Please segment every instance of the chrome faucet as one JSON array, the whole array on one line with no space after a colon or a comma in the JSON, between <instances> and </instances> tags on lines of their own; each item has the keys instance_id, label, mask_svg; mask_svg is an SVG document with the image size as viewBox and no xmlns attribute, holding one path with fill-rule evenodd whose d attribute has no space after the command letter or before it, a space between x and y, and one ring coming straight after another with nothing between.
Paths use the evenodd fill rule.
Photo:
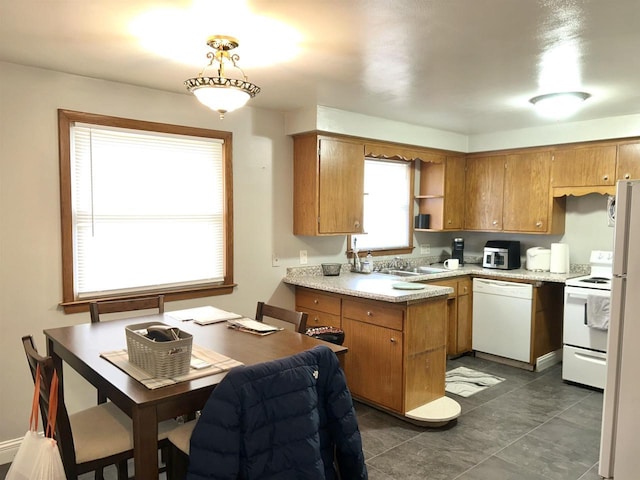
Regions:
<instances>
[{"instance_id":1,"label":"chrome faucet","mask_svg":"<svg viewBox=\"0 0 640 480\"><path fill-rule=\"evenodd\" d=\"M393 268L399 270L403 270L406 266L405 262L403 261L401 257L395 257L394 259Z\"/></svg>"}]
</instances>

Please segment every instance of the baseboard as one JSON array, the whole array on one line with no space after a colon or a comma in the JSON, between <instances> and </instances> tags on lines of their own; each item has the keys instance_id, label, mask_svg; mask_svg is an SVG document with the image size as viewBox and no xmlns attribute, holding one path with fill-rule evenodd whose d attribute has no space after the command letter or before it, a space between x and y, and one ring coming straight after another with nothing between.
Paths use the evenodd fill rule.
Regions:
<instances>
[{"instance_id":1,"label":"baseboard","mask_svg":"<svg viewBox=\"0 0 640 480\"><path fill-rule=\"evenodd\" d=\"M8 464L12 462L16 454L21 443L23 438L21 437L16 439L0 442L0 465L4 464Z\"/></svg>"},{"instance_id":2,"label":"baseboard","mask_svg":"<svg viewBox=\"0 0 640 480\"><path fill-rule=\"evenodd\" d=\"M558 349L558 350L550 352L538 358L536 362L536 371L542 371L562 361L562 349Z\"/></svg>"}]
</instances>

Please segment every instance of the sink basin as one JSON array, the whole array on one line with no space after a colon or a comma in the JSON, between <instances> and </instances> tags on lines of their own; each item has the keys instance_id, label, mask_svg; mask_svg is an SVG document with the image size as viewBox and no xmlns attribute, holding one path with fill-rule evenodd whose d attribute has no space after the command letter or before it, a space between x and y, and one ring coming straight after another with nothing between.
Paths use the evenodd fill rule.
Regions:
<instances>
[{"instance_id":1,"label":"sink basin","mask_svg":"<svg viewBox=\"0 0 640 480\"><path fill-rule=\"evenodd\" d=\"M447 271L446 269L442 268L432 267L426 266L422 266L415 269L421 274L428 274L441 273Z\"/></svg>"},{"instance_id":2,"label":"sink basin","mask_svg":"<svg viewBox=\"0 0 640 480\"><path fill-rule=\"evenodd\" d=\"M416 272L412 271L398 270L385 270L381 273L386 273L391 275L400 276L417 276L423 274Z\"/></svg>"},{"instance_id":3,"label":"sink basin","mask_svg":"<svg viewBox=\"0 0 640 480\"><path fill-rule=\"evenodd\" d=\"M398 276L404 276L406 277L415 276L445 272L446 270L442 268L431 267L425 266L417 267L410 270L405 270L387 269L381 270L380 274L381 273Z\"/></svg>"}]
</instances>

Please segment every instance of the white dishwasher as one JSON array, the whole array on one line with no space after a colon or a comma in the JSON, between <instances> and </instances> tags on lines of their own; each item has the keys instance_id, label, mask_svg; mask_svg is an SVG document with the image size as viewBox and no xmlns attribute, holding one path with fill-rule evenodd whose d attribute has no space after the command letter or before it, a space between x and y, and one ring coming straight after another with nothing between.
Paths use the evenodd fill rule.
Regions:
<instances>
[{"instance_id":1,"label":"white dishwasher","mask_svg":"<svg viewBox=\"0 0 640 480\"><path fill-rule=\"evenodd\" d=\"M474 278L473 283L473 323L472 346L473 350L525 362L530 362L531 342L531 325L533 285L529 284Z\"/></svg>"}]
</instances>

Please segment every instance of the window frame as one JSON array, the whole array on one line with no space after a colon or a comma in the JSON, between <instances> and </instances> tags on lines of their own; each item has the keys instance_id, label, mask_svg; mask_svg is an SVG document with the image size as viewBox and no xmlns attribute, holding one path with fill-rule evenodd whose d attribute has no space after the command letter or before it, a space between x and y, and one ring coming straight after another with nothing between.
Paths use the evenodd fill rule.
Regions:
<instances>
[{"instance_id":1,"label":"window frame","mask_svg":"<svg viewBox=\"0 0 640 480\"><path fill-rule=\"evenodd\" d=\"M223 140L223 184L225 192L224 199L224 269L225 273L223 281L211 284L154 289L153 294L164 294L167 301L205 297L232 293L234 287L233 256L233 186L232 163L232 133L223 131L130 119L68 110L58 109L58 120L60 187L61 230L63 298L60 304L66 313L88 311L89 303L96 300L133 298L153 293L142 289L125 294L103 296L94 298L86 297L79 299L75 297L74 258L74 236L72 214L71 148L70 129L74 123L81 123L146 131L219 139Z\"/></svg>"},{"instance_id":2,"label":"window frame","mask_svg":"<svg viewBox=\"0 0 640 480\"><path fill-rule=\"evenodd\" d=\"M370 159L378 161L387 161L396 163L401 162L406 162L409 169L409 192L408 227L409 231L408 240L408 246L404 247L366 249L371 251L372 256L396 255L403 254L411 254L414 249L414 229L413 220L414 216L415 184L415 161L412 159L408 159L398 156L387 157L387 156L370 154L365 156L365 160ZM347 256L353 255L353 234L347 235ZM363 250L359 248L359 254L363 255Z\"/></svg>"}]
</instances>

